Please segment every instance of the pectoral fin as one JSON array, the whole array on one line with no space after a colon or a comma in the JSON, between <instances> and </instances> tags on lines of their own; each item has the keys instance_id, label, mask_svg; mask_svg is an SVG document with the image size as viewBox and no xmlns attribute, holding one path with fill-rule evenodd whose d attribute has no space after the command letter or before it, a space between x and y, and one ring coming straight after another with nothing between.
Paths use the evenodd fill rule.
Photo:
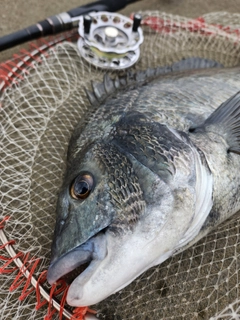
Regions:
<instances>
[{"instance_id":1,"label":"pectoral fin","mask_svg":"<svg viewBox=\"0 0 240 320\"><path fill-rule=\"evenodd\" d=\"M202 131L219 133L218 134L224 138L228 145L228 152L232 152L240 154L240 91L223 103L209 116L201 126L193 128L190 128L190 132L198 132Z\"/></svg>"}]
</instances>

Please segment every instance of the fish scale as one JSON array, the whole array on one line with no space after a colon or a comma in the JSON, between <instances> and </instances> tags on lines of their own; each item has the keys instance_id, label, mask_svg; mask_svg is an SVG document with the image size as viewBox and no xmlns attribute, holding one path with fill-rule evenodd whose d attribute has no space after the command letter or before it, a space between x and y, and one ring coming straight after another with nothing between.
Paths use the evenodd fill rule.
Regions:
<instances>
[{"instance_id":1,"label":"fish scale","mask_svg":"<svg viewBox=\"0 0 240 320\"><path fill-rule=\"evenodd\" d=\"M117 221L111 226L111 230L116 230L120 225L122 229L122 224L124 224L124 227L131 225L132 221L137 221L138 213L142 211L141 206L145 206L142 197L141 189L139 188L137 178L134 172L131 164L125 156L121 154L117 148L111 145L98 144L94 152L96 157L99 161L104 163L104 169L108 171L109 176L111 176L111 186L113 190L110 192L111 196L111 200L112 204L117 206L120 210L117 214ZM122 202L126 203L125 204L124 209L124 215L122 212ZM123 180L124 182L119 187L119 181ZM132 188L134 190L129 190Z\"/></svg>"}]
</instances>

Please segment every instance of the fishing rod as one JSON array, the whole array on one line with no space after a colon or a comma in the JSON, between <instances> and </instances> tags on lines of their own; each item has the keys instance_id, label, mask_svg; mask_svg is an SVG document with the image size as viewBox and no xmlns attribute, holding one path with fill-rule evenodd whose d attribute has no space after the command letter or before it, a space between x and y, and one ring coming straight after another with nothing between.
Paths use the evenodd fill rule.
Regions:
<instances>
[{"instance_id":1,"label":"fishing rod","mask_svg":"<svg viewBox=\"0 0 240 320\"><path fill-rule=\"evenodd\" d=\"M50 17L26 28L2 37L0 39L0 52L13 47L24 43L30 41L43 37L63 32L78 27L79 17L83 15L86 15L91 12L95 12L104 11L113 12L118 11L122 9L128 5L135 2L140 0L100 0L86 5L75 8L66 12L61 13Z\"/></svg>"}]
</instances>

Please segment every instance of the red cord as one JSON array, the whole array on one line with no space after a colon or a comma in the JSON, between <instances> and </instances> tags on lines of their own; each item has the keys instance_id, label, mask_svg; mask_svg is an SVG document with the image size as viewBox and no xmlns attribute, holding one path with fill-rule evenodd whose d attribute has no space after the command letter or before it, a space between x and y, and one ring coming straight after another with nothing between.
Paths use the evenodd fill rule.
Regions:
<instances>
[{"instance_id":1,"label":"red cord","mask_svg":"<svg viewBox=\"0 0 240 320\"><path fill-rule=\"evenodd\" d=\"M43 298L42 300L41 298L40 289L40 285L41 285L46 282L47 278L47 270L46 270L42 272L38 278L37 282L36 291L36 295L37 303L35 307L36 310L38 310L42 307L47 304L47 300Z\"/></svg>"},{"instance_id":2,"label":"red cord","mask_svg":"<svg viewBox=\"0 0 240 320\"><path fill-rule=\"evenodd\" d=\"M29 275L26 281L26 283L23 289L20 297L19 298L21 301L25 299L29 294L35 290L36 289L32 286L29 290L28 288L31 284L31 280L34 272L40 262L40 259L30 259L28 262L26 259L26 263L27 263L30 265L26 268L28 269L32 263L34 263L33 264L30 270Z\"/></svg>"},{"instance_id":3,"label":"red cord","mask_svg":"<svg viewBox=\"0 0 240 320\"><path fill-rule=\"evenodd\" d=\"M0 222L0 229L3 229L5 226L5 222L7 222L10 218L10 216L7 216L3 218Z\"/></svg>"},{"instance_id":4,"label":"red cord","mask_svg":"<svg viewBox=\"0 0 240 320\"><path fill-rule=\"evenodd\" d=\"M95 314L98 312L87 307L78 307L73 310L73 315L70 320L83 320L85 315L88 313Z\"/></svg>"},{"instance_id":5,"label":"red cord","mask_svg":"<svg viewBox=\"0 0 240 320\"><path fill-rule=\"evenodd\" d=\"M160 33L172 33L177 32L180 30L186 30L190 32L196 33L197 32L201 34L206 36L215 35L217 32L213 30L209 30L209 27L214 27L225 32L229 34L234 34L239 37L240 37L240 30L238 29L232 29L228 26L223 26L219 24L206 24L205 19L202 17L197 18L186 22L175 23L171 20L166 20L159 17L153 16L143 19L142 24L148 26L152 29Z\"/></svg>"},{"instance_id":6,"label":"red cord","mask_svg":"<svg viewBox=\"0 0 240 320\"><path fill-rule=\"evenodd\" d=\"M4 261L3 265L0 269L0 274L7 273L12 273L17 270L19 270L14 280L9 289L11 292L15 290L25 283L20 296L19 300L23 300L30 294L36 290L36 298L37 303L35 308L38 310L45 305L48 304L48 308L46 316L45 315L44 320L51 320L53 316L57 311L54 307L52 301L56 298L60 303L59 320L63 318L64 307L66 303L67 292L69 287L64 280L60 280L55 284L51 287L49 295L50 299L48 303L46 299L41 299L40 286L46 282L47 278L46 279L47 272L46 270L42 272L38 278L36 288L35 290L34 286L30 287L31 285L31 280L40 262L41 259L31 258L29 252L25 254L23 252L19 252L13 257L7 257L0 254L0 260ZM72 315L71 320L83 320L84 315L88 312L97 313L87 307L81 308L75 308ZM10 269L9 266L15 259L21 259L22 263L21 269L16 266ZM8 246L12 245L16 242L14 240L10 240L0 246L0 250L4 249ZM9 220L9 217L4 217L0 222L0 229L3 229L5 225L5 222ZM26 279L25 272L27 271L30 273Z\"/></svg>"},{"instance_id":7,"label":"red cord","mask_svg":"<svg viewBox=\"0 0 240 320\"><path fill-rule=\"evenodd\" d=\"M29 48L31 50L35 50L38 52L34 56L31 52L21 48L20 52L24 54L22 56L15 54L13 55L13 59L0 64L0 83L4 82L3 90L12 85L13 84L18 84L19 81L24 79L23 74L30 72L25 68L28 67L33 68L34 66L31 61L35 61L38 63L42 62L41 56L44 55L48 58L48 54L47 50L51 47L54 47L58 43L65 41L74 41L78 39L78 34L76 30L68 32L61 36L51 36L46 39L42 39L35 41L37 42L30 43ZM30 57L30 61L26 61L25 57ZM40 47L45 45L46 46L42 49Z\"/></svg>"}]
</instances>

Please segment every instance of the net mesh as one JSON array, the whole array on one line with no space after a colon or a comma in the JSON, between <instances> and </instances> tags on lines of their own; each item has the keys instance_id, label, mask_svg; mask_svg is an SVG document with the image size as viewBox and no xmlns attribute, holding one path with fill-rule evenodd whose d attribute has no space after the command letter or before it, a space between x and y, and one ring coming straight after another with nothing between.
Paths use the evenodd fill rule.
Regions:
<instances>
[{"instance_id":1,"label":"net mesh","mask_svg":"<svg viewBox=\"0 0 240 320\"><path fill-rule=\"evenodd\" d=\"M104 72L88 65L82 59L74 42L62 42L39 54L38 58L22 68L11 83L4 78L1 85L5 87L0 96L1 154L0 162L1 172L0 179L1 191L0 198L1 218L11 217L4 230L8 240L12 239L16 240L15 249L41 259L39 268L35 275L37 277L49 264L51 241L54 228L56 200L65 169L68 143L73 129L80 119L90 107L83 88L90 88L91 80L101 81ZM143 320L158 319L240 319L240 297L239 293L240 259L239 236L240 221L237 215L230 221L226 222L188 250L169 259L162 264L149 270L124 289L95 306L100 319L114 320L133 319ZM135 69L167 65L187 57L195 56L212 59L228 67L238 65L240 57L240 14L212 13L195 20L152 11L143 13L145 40L141 48L141 58ZM14 292L8 291L18 272L17 270L11 273L0 274L0 319L43 319L46 309L35 310L36 298L33 293L27 296L24 302L18 300L22 288L18 287ZM59 319L56 313L51 319Z\"/></svg>"}]
</instances>

